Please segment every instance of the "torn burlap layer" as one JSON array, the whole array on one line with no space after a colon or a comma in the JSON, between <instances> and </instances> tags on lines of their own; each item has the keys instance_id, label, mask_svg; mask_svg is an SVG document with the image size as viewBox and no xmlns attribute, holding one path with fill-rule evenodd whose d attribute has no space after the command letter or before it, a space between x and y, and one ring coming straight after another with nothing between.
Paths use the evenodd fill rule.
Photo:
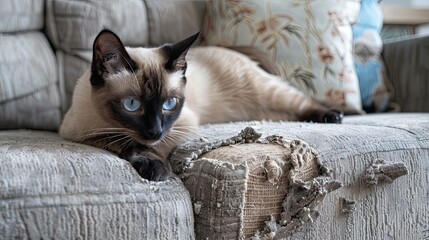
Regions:
<instances>
[{"instance_id":1,"label":"torn burlap layer","mask_svg":"<svg viewBox=\"0 0 429 240\"><path fill-rule=\"evenodd\" d=\"M249 238L253 236L257 230L265 226L265 221L269 220L271 215L276 219L280 219L283 208L282 204L284 200L290 184L292 175L295 180L305 181L318 176L319 171L316 156L312 154L295 166L292 163L292 154L298 155L306 153L307 149L305 144L297 141L266 141L257 143L239 144L217 148L201 156L200 159L205 158L216 159L221 162L227 162L239 165L247 163L248 171L244 201L244 206L242 224L242 232L245 238ZM294 145L300 145L301 149L294 149L290 147ZM294 170L292 174L291 170Z\"/></svg>"},{"instance_id":2,"label":"torn burlap layer","mask_svg":"<svg viewBox=\"0 0 429 240\"><path fill-rule=\"evenodd\" d=\"M291 216L284 213L286 207L285 203L288 192L292 190L294 185L301 184L317 177L321 174L321 168L318 163L315 151L304 142L297 140L285 140L278 136L271 136L263 138L252 128L245 128L241 133L234 137L212 143L202 138L200 143L184 144L172 154L173 168L182 179L186 187L190 192L194 206L196 235L198 239L247 239L254 236L256 232L265 233L266 222L273 218L276 219L280 229L283 216Z\"/></svg>"}]
</instances>

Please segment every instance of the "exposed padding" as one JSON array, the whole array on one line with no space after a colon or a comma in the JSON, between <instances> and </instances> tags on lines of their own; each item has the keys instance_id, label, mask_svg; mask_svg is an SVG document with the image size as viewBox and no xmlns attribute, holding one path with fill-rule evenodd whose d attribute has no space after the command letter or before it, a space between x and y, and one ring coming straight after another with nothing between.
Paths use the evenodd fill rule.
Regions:
<instances>
[{"instance_id":1,"label":"exposed padding","mask_svg":"<svg viewBox=\"0 0 429 240\"><path fill-rule=\"evenodd\" d=\"M285 140L279 136L269 136L265 138L259 138L261 135L251 127L247 127L234 137L210 144L201 145L197 151L192 151L193 147L177 150L172 156L178 156L186 161L184 169L179 175L190 192L194 205L196 223L195 228L197 239L216 239L225 238L232 239L249 238L255 235L259 237L265 237L278 235L287 236L298 230L313 223L319 215L316 206L322 202L327 193L341 187L341 183L333 180L327 175L325 170L318 162L315 150L303 141L297 140ZM265 223L272 218L275 229L267 229Z\"/></svg>"}]
</instances>

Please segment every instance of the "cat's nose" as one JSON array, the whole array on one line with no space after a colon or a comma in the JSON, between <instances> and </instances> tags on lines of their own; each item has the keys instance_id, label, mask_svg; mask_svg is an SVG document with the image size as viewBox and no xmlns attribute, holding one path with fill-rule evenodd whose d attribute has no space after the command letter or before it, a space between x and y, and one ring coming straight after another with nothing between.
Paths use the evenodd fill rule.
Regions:
<instances>
[{"instance_id":1,"label":"cat's nose","mask_svg":"<svg viewBox=\"0 0 429 240\"><path fill-rule=\"evenodd\" d=\"M161 137L162 131L160 128L153 128L151 129L147 129L146 134L148 139L153 140L157 140Z\"/></svg>"},{"instance_id":2,"label":"cat's nose","mask_svg":"<svg viewBox=\"0 0 429 240\"><path fill-rule=\"evenodd\" d=\"M160 117L154 116L156 117L145 119L144 126L145 126L142 132L142 136L143 135L145 139L150 140L158 140L161 138L163 130L162 125L162 121Z\"/></svg>"}]
</instances>

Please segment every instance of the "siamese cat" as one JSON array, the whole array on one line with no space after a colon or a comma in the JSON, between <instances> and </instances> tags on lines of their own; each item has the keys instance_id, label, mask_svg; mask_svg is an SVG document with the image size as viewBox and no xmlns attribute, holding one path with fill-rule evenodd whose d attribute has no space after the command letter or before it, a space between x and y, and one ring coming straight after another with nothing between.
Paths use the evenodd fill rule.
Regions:
<instances>
[{"instance_id":1,"label":"siamese cat","mask_svg":"<svg viewBox=\"0 0 429 240\"><path fill-rule=\"evenodd\" d=\"M305 96L277 76L270 74L259 67L257 62L238 52L226 48L214 47L192 47L199 37L199 33L175 44L168 44L155 48L133 48L125 47L118 36L109 30L102 30L93 43L93 57L90 69L79 79L75 88L71 105L60 128L60 136L66 139L106 149L129 161L137 171L141 177L154 181L160 181L170 178L171 167L166 160L171 150L195 132L199 124L266 119L274 120L307 121L330 123L340 123L342 119L341 112L330 109L313 99Z\"/></svg>"}]
</instances>

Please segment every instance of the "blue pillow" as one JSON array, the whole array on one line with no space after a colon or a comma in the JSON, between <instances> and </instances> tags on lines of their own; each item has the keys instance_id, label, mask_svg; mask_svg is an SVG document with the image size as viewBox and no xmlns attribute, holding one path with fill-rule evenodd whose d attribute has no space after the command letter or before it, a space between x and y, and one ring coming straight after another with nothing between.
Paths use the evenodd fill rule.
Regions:
<instances>
[{"instance_id":1,"label":"blue pillow","mask_svg":"<svg viewBox=\"0 0 429 240\"><path fill-rule=\"evenodd\" d=\"M381 57L381 53L383 44L380 35L381 30L383 23L383 17L381 9L377 0L362 0L360 13L357 22L353 26L354 48L354 58L356 71L359 81L363 109L368 112L381 112L386 110L389 104L390 96L385 84L387 74L385 72L385 67Z\"/></svg>"}]
</instances>

